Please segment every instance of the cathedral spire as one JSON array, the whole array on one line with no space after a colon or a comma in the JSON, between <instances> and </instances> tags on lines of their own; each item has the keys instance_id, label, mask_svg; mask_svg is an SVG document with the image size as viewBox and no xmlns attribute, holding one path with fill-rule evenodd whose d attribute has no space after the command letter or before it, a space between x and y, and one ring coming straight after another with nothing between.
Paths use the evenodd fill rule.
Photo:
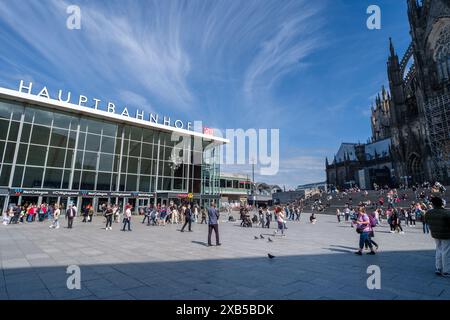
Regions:
<instances>
[{"instance_id":1,"label":"cathedral spire","mask_svg":"<svg viewBox=\"0 0 450 320\"><path fill-rule=\"evenodd\" d=\"M390 45L390 51L391 57L395 57L395 50L393 44L391 36L389 39Z\"/></svg>"}]
</instances>

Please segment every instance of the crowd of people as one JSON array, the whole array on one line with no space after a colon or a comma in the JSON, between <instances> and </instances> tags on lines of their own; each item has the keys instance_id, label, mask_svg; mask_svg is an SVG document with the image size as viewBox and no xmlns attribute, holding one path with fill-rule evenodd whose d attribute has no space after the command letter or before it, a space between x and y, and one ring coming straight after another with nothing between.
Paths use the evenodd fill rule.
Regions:
<instances>
[{"instance_id":1,"label":"crowd of people","mask_svg":"<svg viewBox=\"0 0 450 320\"><path fill-rule=\"evenodd\" d=\"M450 255L450 214L446 207L444 196L447 189L437 181L433 184L412 185L413 197L403 185L397 189L381 188L375 185L376 196L356 187L341 191L335 189L326 193L310 195L284 205L255 207L242 205L239 209L241 227L258 227L270 229L272 221L276 223L275 235L279 233L284 237L288 221L299 222L305 208L311 208L309 223L316 224L316 212L321 212L330 207L330 203L333 198L346 201L344 207L335 209L338 223L347 222L359 235L358 249L355 253L361 256L364 249L369 250L368 254L375 255L379 247L374 240L376 227L387 224L391 233L405 234L405 228L414 228L420 223L424 234L430 234L436 241L436 273L447 276L450 270L447 262ZM141 223L150 226L165 226L169 224L181 224L180 232L193 231L192 223L208 224L208 245L211 245L211 233L215 231L217 244L219 246L218 221L219 213L214 204L209 208L186 202L178 205L170 201L168 205L160 204L137 208L142 219ZM63 205L43 203L39 205L27 204L20 206L10 206L3 224L15 224L51 221L50 229L60 229L60 218L63 214L67 222L67 228L71 229L78 210L74 204L69 203L67 209ZM122 222L122 231L131 231L131 205L127 204L123 214L117 204L103 204L100 209L105 225L105 230L112 230L112 224ZM81 209L82 223L91 223L94 218L94 209L90 203ZM354 198L363 199L354 206L353 202ZM231 214L228 221L235 221Z\"/></svg>"}]
</instances>

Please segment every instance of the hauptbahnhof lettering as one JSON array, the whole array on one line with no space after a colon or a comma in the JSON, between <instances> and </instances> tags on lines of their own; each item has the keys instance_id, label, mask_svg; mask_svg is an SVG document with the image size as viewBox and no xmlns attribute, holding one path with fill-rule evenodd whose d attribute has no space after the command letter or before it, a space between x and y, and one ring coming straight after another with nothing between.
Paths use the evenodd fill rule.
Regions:
<instances>
[{"instance_id":1,"label":"hauptbahnhof lettering","mask_svg":"<svg viewBox=\"0 0 450 320\"><path fill-rule=\"evenodd\" d=\"M225 139L200 132L182 128L178 119L173 125L167 122L159 123L146 119L94 108L53 99L41 92L34 94L31 89L25 92L22 80L18 91L0 88L0 209L6 210L8 204L36 203L75 203L79 209L90 202L96 208L102 203L132 204L134 208L152 203L180 202L184 198L192 195L192 201L202 204L219 199L220 145L229 142ZM181 138L174 141L173 132ZM172 159L175 153L182 161Z\"/></svg>"}]
</instances>

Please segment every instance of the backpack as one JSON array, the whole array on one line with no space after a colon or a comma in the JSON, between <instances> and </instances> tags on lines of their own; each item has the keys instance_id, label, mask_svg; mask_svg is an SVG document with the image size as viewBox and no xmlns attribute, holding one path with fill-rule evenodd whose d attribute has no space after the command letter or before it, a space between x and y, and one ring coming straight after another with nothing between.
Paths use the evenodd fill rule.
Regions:
<instances>
[{"instance_id":1,"label":"backpack","mask_svg":"<svg viewBox=\"0 0 450 320\"><path fill-rule=\"evenodd\" d=\"M370 225L373 229L374 226L375 228L377 224L377 221L375 217L371 215L369 215L369 219Z\"/></svg>"}]
</instances>

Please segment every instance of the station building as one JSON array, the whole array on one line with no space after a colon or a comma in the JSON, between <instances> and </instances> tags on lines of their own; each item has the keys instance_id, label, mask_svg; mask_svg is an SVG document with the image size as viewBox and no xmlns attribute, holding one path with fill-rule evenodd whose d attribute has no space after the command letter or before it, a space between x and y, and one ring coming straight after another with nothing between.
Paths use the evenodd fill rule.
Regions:
<instances>
[{"instance_id":1,"label":"station building","mask_svg":"<svg viewBox=\"0 0 450 320\"><path fill-rule=\"evenodd\" d=\"M152 203L167 204L172 201L178 203L187 200L203 205L220 199L220 148L227 140L213 135L211 130L196 131L116 113L86 106L84 102L77 104L50 98L47 94L18 91L0 88L0 210L5 211L10 204L24 204L57 203L67 206L68 202L74 203L79 210L89 203L98 209L102 203L118 203L121 207L130 202L134 209Z\"/></svg>"}]
</instances>

